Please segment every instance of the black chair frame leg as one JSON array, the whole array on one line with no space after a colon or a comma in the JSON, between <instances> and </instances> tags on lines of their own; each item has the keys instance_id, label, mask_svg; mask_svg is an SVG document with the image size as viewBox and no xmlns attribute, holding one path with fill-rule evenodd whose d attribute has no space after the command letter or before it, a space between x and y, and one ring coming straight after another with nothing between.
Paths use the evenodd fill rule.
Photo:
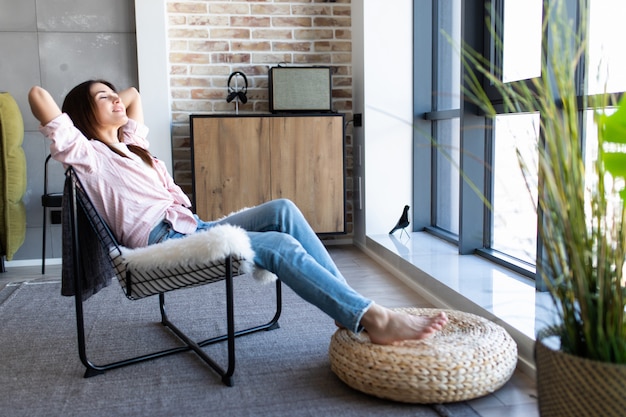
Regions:
<instances>
[{"instance_id":1,"label":"black chair frame leg","mask_svg":"<svg viewBox=\"0 0 626 417\"><path fill-rule=\"evenodd\" d=\"M88 357L84 326L84 314L81 278L82 274L80 262L74 262L74 275L75 303L79 357L86 369L84 376L85 378L101 374L108 370L122 367L186 351L192 350L218 374L226 386L233 386L232 378L235 368L235 338L263 330L272 330L279 327L278 320L281 314L282 304L282 290L280 281L276 280L276 308L274 316L270 321L264 324L235 332L234 313L232 259L229 256L226 260L226 272L224 281L226 286L226 308L227 330L226 334L211 338L198 342L192 340L168 319L165 309L165 293L159 293L159 301L162 324L172 331L183 343L183 345L101 365L94 364ZM225 369L218 364L203 351L202 347L216 343L226 341L228 350L228 363ZM72 214L70 218L72 234L72 249L75 259L81 259L80 249L78 244L76 195L72 192Z\"/></svg>"},{"instance_id":2,"label":"black chair frame leg","mask_svg":"<svg viewBox=\"0 0 626 417\"><path fill-rule=\"evenodd\" d=\"M161 312L161 323L171 331L183 342L182 346L158 351L107 364L99 365L95 364L88 358L84 327L83 303L79 296L75 296L76 304L76 310L79 356L86 369L84 376L86 378L101 374L108 370L117 368L186 351L193 351L221 377L223 383L228 386L233 386L232 378L235 368L235 338L263 330L271 330L279 328L278 320L281 313L282 292L280 280L276 282L276 311L274 316L268 323L235 332L232 292L233 282L232 276L225 279L227 290L227 333L219 336L196 342L190 338L173 323L169 319L165 310L165 294L159 294L159 301ZM226 341L228 350L228 363L225 369L221 366L202 350L203 347L216 343Z\"/></svg>"}]
</instances>

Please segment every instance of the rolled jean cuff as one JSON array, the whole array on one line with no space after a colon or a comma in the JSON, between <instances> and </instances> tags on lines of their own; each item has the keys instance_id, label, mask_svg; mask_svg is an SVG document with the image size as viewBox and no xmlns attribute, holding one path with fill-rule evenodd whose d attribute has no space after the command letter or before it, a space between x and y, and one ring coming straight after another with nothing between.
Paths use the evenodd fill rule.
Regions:
<instances>
[{"instance_id":1,"label":"rolled jean cuff","mask_svg":"<svg viewBox=\"0 0 626 417\"><path fill-rule=\"evenodd\" d=\"M374 303L373 301L369 301L367 305L363 308L361 310L356 316L355 318L355 322L350 326L345 326L354 333L358 333L363 332L364 328L361 324L362 319L364 315Z\"/></svg>"}]
</instances>

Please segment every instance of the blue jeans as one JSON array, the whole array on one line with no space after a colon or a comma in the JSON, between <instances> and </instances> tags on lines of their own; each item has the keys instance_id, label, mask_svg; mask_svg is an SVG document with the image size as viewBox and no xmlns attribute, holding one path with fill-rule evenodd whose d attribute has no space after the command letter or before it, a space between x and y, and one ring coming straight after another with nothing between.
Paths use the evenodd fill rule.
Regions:
<instances>
[{"instance_id":1,"label":"blue jeans","mask_svg":"<svg viewBox=\"0 0 626 417\"><path fill-rule=\"evenodd\" d=\"M277 275L279 279L305 300L316 306L346 328L356 332L361 331L360 320L373 301L360 295L348 285L325 248L300 211L289 199L278 199L230 215L217 221L207 222L199 220L197 231L205 230L219 224L229 224L239 226L246 230L251 242L251 246L255 253L254 263ZM172 230L168 223L164 222L153 229L150 235L149 244L154 244L167 239L183 237L185 235Z\"/></svg>"}]
</instances>

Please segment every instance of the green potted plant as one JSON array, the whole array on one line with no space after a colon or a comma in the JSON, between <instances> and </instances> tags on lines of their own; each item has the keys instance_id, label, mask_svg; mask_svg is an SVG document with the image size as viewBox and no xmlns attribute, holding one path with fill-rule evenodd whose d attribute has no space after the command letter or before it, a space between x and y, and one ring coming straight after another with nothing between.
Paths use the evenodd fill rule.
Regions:
<instances>
[{"instance_id":1,"label":"green potted plant","mask_svg":"<svg viewBox=\"0 0 626 417\"><path fill-rule=\"evenodd\" d=\"M545 282L557 313L556 321L538 332L536 345L537 383L541 415L592 415L605 416L626 414L626 296L624 271L626 251L626 98L618 102L608 94L580 99L576 93L576 71L588 52L584 31L575 32L575 26L567 17L562 0L545 1L544 34L549 34L552 49L560 53L549 54L550 60L542 63L541 77L524 82L506 83L493 71L488 60L476 52L466 47L461 50L467 71L465 95L490 118L498 114L483 85L489 84L497 90L502 100L500 112L540 112L541 120L536 162L519 157L520 168L527 173L534 169L538 174L538 231L543 253L537 260L537 278ZM593 107L598 134L597 155L592 175L587 175L583 152L581 148L582 126L579 111ZM553 336L561 343L557 347L547 343Z\"/></svg>"}]
</instances>

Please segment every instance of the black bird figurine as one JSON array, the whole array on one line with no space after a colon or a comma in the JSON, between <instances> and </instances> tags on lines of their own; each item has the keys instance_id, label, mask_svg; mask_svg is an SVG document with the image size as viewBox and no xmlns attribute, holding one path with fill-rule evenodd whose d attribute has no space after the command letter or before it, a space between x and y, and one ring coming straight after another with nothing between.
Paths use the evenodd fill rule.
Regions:
<instances>
[{"instance_id":1,"label":"black bird figurine","mask_svg":"<svg viewBox=\"0 0 626 417\"><path fill-rule=\"evenodd\" d=\"M406 232L408 237L408 232L405 231L405 228L409 226L410 222L409 221L408 215L408 211L410 207L407 205L405 205L401 216L397 223L394 227L388 234L392 234L396 231L400 229L402 230L401 234L402 236L402 232Z\"/></svg>"}]
</instances>

